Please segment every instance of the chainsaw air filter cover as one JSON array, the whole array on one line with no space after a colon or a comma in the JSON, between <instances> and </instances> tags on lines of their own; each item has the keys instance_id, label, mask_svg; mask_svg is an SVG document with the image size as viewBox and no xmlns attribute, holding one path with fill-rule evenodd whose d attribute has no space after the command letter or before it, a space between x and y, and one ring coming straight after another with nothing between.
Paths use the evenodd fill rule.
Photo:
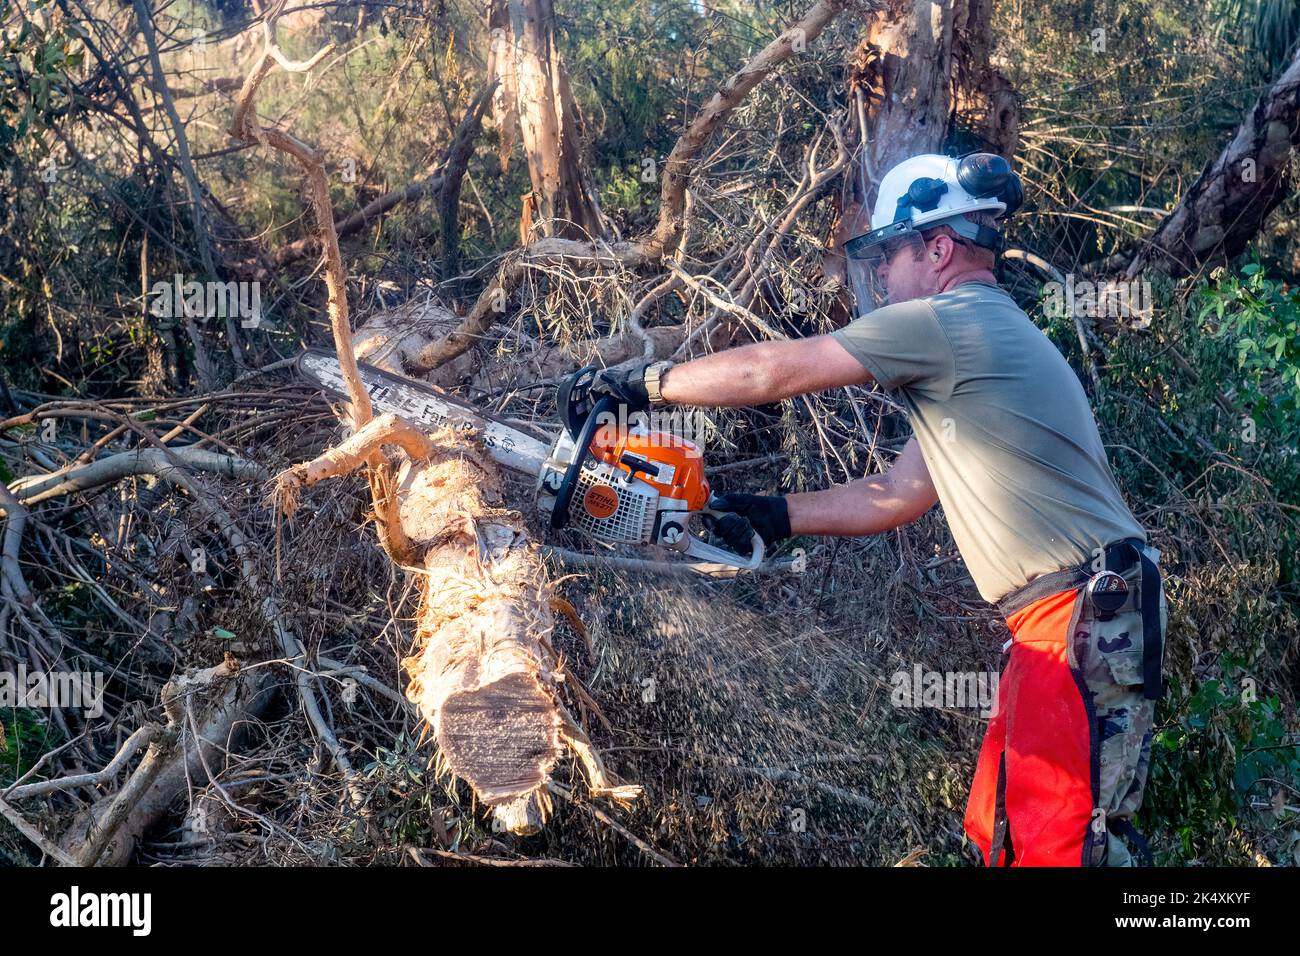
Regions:
<instances>
[{"instance_id":1,"label":"chainsaw air filter cover","mask_svg":"<svg viewBox=\"0 0 1300 956\"><path fill-rule=\"evenodd\" d=\"M633 478L625 472L599 465L583 469L577 490L570 507L570 523L598 539L609 543L642 544L651 541L659 497L658 492L644 481Z\"/></svg>"}]
</instances>

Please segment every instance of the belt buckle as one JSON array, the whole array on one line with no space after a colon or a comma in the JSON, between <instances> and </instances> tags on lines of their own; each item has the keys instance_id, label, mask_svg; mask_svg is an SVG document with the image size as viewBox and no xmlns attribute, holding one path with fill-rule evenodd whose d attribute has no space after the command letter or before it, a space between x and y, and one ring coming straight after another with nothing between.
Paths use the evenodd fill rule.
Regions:
<instances>
[{"instance_id":1,"label":"belt buckle","mask_svg":"<svg viewBox=\"0 0 1300 956\"><path fill-rule=\"evenodd\" d=\"M1121 575L1113 571L1103 570L1092 576L1087 582L1086 590L1096 612L1097 619L1102 622L1111 620L1127 601L1129 589L1128 584Z\"/></svg>"}]
</instances>

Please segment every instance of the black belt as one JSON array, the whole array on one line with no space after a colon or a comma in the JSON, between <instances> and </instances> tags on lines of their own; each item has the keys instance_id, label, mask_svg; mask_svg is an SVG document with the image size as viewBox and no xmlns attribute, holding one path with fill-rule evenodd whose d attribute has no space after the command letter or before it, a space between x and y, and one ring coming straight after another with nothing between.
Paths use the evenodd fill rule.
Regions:
<instances>
[{"instance_id":1,"label":"black belt","mask_svg":"<svg viewBox=\"0 0 1300 956\"><path fill-rule=\"evenodd\" d=\"M1141 566L1140 608L1143 625L1143 672L1144 698L1157 701L1162 695L1161 662L1162 648L1159 608L1161 578L1158 566L1146 555L1144 542L1136 538L1129 538L1104 548L1101 569L1095 569L1091 560L1075 568L1069 568L1038 576L1023 587L1008 594L998 601L997 606L1005 619L1047 596L1083 586L1097 571L1110 571L1123 574L1139 562Z\"/></svg>"}]
</instances>

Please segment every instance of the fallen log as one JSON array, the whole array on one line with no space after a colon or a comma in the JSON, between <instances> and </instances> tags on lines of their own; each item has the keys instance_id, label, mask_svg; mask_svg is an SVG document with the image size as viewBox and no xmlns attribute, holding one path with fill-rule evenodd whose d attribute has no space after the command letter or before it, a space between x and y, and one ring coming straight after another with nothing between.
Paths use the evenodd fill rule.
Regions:
<instances>
[{"instance_id":1,"label":"fallen log","mask_svg":"<svg viewBox=\"0 0 1300 956\"><path fill-rule=\"evenodd\" d=\"M548 640L553 626L545 569L518 513L505 509L495 467L468 434L447 429L432 437L391 413L373 418L369 396L360 382L346 299L346 281L330 206L323 154L280 128L259 125L253 107L256 90L275 62L290 70L307 70L322 54L300 64L287 61L276 45L275 22L285 3L281 0L263 23L264 51L240 90L230 133L242 142L262 142L294 157L302 167L312 201L326 263L329 318L350 401L342 409L353 434L312 461L286 469L276 479L271 496L282 513L292 516L304 487L363 468L369 480L380 544L393 561L419 576L420 599L416 647L403 664L411 678L407 693L432 729L441 765L471 786L478 798L492 808L498 826L515 833L534 833L549 815L548 778L566 743L584 764L593 792L624 801L639 795L640 787L613 785L586 737L558 697L558 685L566 679ZM346 778L351 770L336 740L325 739ZM299 683L306 709L313 715L310 687ZM398 446L401 457L390 457L384 446Z\"/></svg>"},{"instance_id":2,"label":"fallen log","mask_svg":"<svg viewBox=\"0 0 1300 956\"><path fill-rule=\"evenodd\" d=\"M1131 280L1149 266L1176 279L1192 274L1206 266L1226 262L1242 252L1259 231L1270 213L1293 193L1292 152L1300 143L1300 48L1284 70L1244 117L1239 128L1218 156L1206 164L1198 178L1129 263L1124 275Z\"/></svg>"},{"instance_id":3,"label":"fallen log","mask_svg":"<svg viewBox=\"0 0 1300 956\"><path fill-rule=\"evenodd\" d=\"M420 564L424 572L415 652L402 662L410 678L407 694L432 728L441 757L489 806L510 802L533 793L545 783L562 747L554 681L541 641L555 626L544 589L545 571L517 513L505 510L494 472L471 443L444 432L431 456L402 475L399 513L404 531L424 549Z\"/></svg>"},{"instance_id":4,"label":"fallen log","mask_svg":"<svg viewBox=\"0 0 1300 956\"><path fill-rule=\"evenodd\" d=\"M424 358L436 351L463 320L434 297L428 295L370 315L354 333L354 346L358 360L394 373L420 378L443 389L467 383L490 389L499 380L536 383L553 380L573 370L576 356L548 337L541 337L515 347L507 356L497 356L487 369L467 351L429 371ZM608 367L638 358L663 359L670 357L688 337L685 325L656 326L645 330L629 316L628 329L591 341L591 353L576 357L577 364L596 363Z\"/></svg>"},{"instance_id":5,"label":"fallen log","mask_svg":"<svg viewBox=\"0 0 1300 956\"><path fill-rule=\"evenodd\" d=\"M395 478L393 498L377 504L377 519L389 527L390 557L418 576L420 592L415 648L402 664L410 679L406 693L431 728L438 751L440 768L465 781L492 811L499 828L521 834L535 832L550 814L547 786L553 768L568 746L584 765L593 793L624 801L636 798L641 788L614 782L559 696L565 676L549 641L554 625L546 571L537 548L529 539L521 515L505 507L497 469L470 434L449 427L431 436L397 416L386 414L374 419L346 441L312 461L289 468L277 478L274 492L279 508L292 516L303 488L362 467L386 445L397 445L406 457Z\"/></svg>"}]
</instances>

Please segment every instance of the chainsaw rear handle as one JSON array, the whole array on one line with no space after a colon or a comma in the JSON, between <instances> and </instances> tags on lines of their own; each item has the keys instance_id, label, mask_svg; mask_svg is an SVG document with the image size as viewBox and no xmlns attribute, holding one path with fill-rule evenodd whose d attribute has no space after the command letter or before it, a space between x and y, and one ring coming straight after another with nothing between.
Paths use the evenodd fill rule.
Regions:
<instances>
[{"instance_id":1,"label":"chainsaw rear handle","mask_svg":"<svg viewBox=\"0 0 1300 956\"><path fill-rule=\"evenodd\" d=\"M556 496L550 519L550 525L553 530L559 530L568 523L570 505L577 487L582 468L589 456L591 443L601 415L611 409L618 400L612 395L601 395L592 408L584 421L576 439L576 452L572 461L567 467Z\"/></svg>"},{"instance_id":2,"label":"chainsaw rear handle","mask_svg":"<svg viewBox=\"0 0 1300 956\"><path fill-rule=\"evenodd\" d=\"M722 564L741 570L752 571L757 570L762 564L765 554L765 545L761 536L755 530L751 540L752 552L750 558L746 559L738 553L709 544L691 535L686 552L690 558ZM725 512L706 507L696 513L718 518L735 512Z\"/></svg>"}]
</instances>

